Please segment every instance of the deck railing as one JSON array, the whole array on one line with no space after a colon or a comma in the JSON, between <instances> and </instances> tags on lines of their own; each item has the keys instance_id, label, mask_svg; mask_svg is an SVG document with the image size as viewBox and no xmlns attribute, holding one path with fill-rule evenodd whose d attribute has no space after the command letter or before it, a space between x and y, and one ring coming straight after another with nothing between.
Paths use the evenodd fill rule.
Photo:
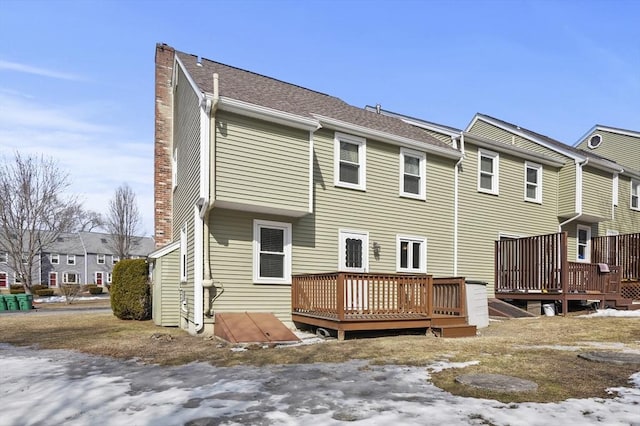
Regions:
<instances>
[{"instance_id":1,"label":"deck railing","mask_svg":"<svg viewBox=\"0 0 640 426\"><path fill-rule=\"evenodd\" d=\"M432 275L420 274L380 274L335 272L335 273L295 275L292 280L292 312L297 313L330 317L343 321L349 319L360 318L364 315L371 316L388 316L406 314L430 316L434 313L445 315L466 315L463 278L447 279L433 279Z\"/></svg>"},{"instance_id":2,"label":"deck railing","mask_svg":"<svg viewBox=\"0 0 640 426\"><path fill-rule=\"evenodd\" d=\"M566 291L570 292L589 293L619 293L620 275L620 266L607 266L609 272L603 272L601 264L574 262L568 262L568 282L566 286Z\"/></svg>"},{"instance_id":3,"label":"deck railing","mask_svg":"<svg viewBox=\"0 0 640 426\"><path fill-rule=\"evenodd\" d=\"M592 239L592 248L591 257L593 262L598 263L605 263L609 265L620 265L620 278L623 280L640 280L640 232L633 234L625 234L621 235L596 237Z\"/></svg>"}]
</instances>

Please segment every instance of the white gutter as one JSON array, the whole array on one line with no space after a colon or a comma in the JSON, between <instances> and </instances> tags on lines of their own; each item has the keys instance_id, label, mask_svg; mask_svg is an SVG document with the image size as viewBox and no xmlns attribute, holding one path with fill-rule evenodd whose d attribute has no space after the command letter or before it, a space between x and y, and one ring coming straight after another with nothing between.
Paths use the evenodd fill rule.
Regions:
<instances>
[{"instance_id":1,"label":"white gutter","mask_svg":"<svg viewBox=\"0 0 640 426\"><path fill-rule=\"evenodd\" d=\"M398 146L402 146L420 150L425 152L439 155L443 157L457 160L462 157L462 154L452 148L446 148L420 141L369 128L316 114L312 115L319 120L320 124L325 127L367 138L371 138L383 142Z\"/></svg>"},{"instance_id":2,"label":"white gutter","mask_svg":"<svg viewBox=\"0 0 640 426\"><path fill-rule=\"evenodd\" d=\"M88 256L85 244L80 233L78 231L78 238L80 239L84 254L84 269L85 281L88 285L89 284L88 279Z\"/></svg>"},{"instance_id":3,"label":"white gutter","mask_svg":"<svg viewBox=\"0 0 640 426\"><path fill-rule=\"evenodd\" d=\"M315 131L321 126L317 120L278 110L230 98L222 97L218 95L214 94L212 99L218 97L218 104L219 109L270 122L308 131Z\"/></svg>"}]
</instances>

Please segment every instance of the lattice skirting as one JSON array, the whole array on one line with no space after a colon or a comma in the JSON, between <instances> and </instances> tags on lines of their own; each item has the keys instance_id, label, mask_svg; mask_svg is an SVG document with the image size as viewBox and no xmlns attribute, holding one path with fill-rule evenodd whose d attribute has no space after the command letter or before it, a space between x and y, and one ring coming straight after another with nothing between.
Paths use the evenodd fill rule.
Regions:
<instances>
[{"instance_id":1,"label":"lattice skirting","mask_svg":"<svg viewBox=\"0 0 640 426\"><path fill-rule=\"evenodd\" d=\"M640 300L640 281L629 281L627 282L622 282L620 292L623 298L635 300Z\"/></svg>"}]
</instances>

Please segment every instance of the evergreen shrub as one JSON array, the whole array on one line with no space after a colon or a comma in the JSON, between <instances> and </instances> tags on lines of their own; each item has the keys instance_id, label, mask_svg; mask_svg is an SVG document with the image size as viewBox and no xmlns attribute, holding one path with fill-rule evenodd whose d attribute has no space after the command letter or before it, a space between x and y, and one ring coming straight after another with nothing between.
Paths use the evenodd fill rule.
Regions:
<instances>
[{"instance_id":1,"label":"evergreen shrub","mask_svg":"<svg viewBox=\"0 0 640 426\"><path fill-rule=\"evenodd\" d=\"M113 269L112 282L110 289L110 295L111 307L115 316L120 319L127 320L147 320L151 318L151 305L150 284L148 280L148 268L145 259L125 259L118 262Z\"/></svg>"}]
</instances>

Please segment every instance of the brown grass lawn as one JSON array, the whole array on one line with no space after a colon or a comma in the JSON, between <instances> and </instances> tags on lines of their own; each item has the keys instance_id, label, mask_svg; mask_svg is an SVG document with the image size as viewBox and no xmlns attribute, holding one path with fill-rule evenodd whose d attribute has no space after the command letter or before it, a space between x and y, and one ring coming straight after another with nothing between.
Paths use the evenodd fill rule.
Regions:
<instances>
[{"instance_id":1,"label":"brown grass lawn","mask_svg":"<svg viewBox=\"0 0 640 426\"><path fill-rule=\"evenodd\" d=\"M577 353L598 350L640 350L640 318L613 318L545 317L494 322L473 338L445 339L421 335L409 335L376 337L358 336L342 342L329 340L321 344L283 348L252 348L244 352L232 352L227 344L208 338L190 336L180 329L156 327L152 321L124 321L116 319L111 312L89 312L80 310L89 306L108 306L108 302L76 302L68 312L53 312L57 309L68 309L68 305L46 304L36 312L17 314L0 314L0 342L21 346L27 345L45 349L70 349L87 353L127 359L136 358L146 362L172 366L199 360L219 366L338 362L354 359L365 359L375 364L396 364L426 366L436 361L464 362L479 361L478 365L432 374L432 380L437 386L458 395L497 399L504 402L537 401L560 401L568 398L611 397L605 390L610 387L627 386L630 374L640 371L640 365L628 366L590 362L577 357ZM506 374L535 381L539 387L537 391L523 394L502 394L469 388L454 382L456 375L474 372Z\"/></svg>"}]
</instances>

